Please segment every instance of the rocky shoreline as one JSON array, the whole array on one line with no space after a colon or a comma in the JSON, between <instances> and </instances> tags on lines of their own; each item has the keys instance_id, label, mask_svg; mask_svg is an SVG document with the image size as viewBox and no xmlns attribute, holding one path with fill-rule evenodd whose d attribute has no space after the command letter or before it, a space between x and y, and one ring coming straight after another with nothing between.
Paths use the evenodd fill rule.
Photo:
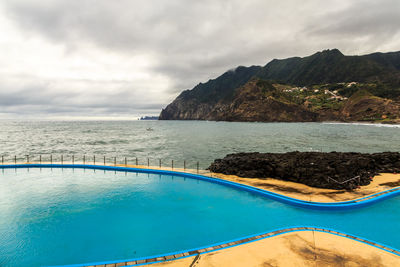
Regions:
<instances>
[{"instance_id":1,"label":"rocky shoreline","mask_svg":"<svg viewBox=\"0 0 400 267\"><path fill-rule=\"evenodd\" d=\"M331 152L327 153L321 152L297 152L279 153L241 153L229 154L222 159L217 159L210 165L208 169L213 172L250 178L272 178L300 183L310 186L320 188L353 190L357 187L370 184L372 177L380 173L400 173L400 153L396 152L388 152L368 154L364 153Z\"/></svg>"}]
</instances>

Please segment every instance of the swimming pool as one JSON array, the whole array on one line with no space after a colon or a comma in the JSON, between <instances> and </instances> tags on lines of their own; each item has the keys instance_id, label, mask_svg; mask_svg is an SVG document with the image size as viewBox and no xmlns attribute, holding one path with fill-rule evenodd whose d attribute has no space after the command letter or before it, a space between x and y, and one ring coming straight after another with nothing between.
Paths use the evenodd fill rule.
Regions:
<instances>
[{"instance_id":1,"label":"swimming pool","mask_svg":"<svg viewBox=\"0 0 400 267\"><path fill-rule=\"evenodd\" d=\"M167 174L125 172L108 170L69 168L9 168L0 170L0 266L27 266L56 265L130 259L195 248L281 228L303 225L330 228L360 236L399 249L400 245L400 235L397 230L400 222L400 197L396 196L363 208L343 210L318 210L295 207L247 191L202 180Z\"/></svg>"}]
</instances>

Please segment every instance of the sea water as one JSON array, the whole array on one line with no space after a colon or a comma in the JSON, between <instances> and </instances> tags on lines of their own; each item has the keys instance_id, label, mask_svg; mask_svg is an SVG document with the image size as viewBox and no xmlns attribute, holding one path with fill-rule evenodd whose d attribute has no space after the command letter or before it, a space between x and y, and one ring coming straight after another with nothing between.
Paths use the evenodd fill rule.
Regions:
<instances>
[{"instance_id":1,"label":"sea water","mask_svg":"<svg viewBox=\"0 0 400 267\"><path fill-rule=\"evenodd\" d=\"M12 162L15 155L19 161L24 161L29 153L31 161L39 161L39 154L43 154L43 160L49 161L50 153L55 161L60 161L62 154L65 161L71 161L73 154L76 161L82 162L84 154L87 161L93 161L93 155L97 156L97 162L103 161L105 155L107 163L113 163L116 156L116 162L123 163L126 156L129 163L134 164L137 156L139 164L147 164L147 157L150 161L150 165L159 165L159 160L162 159L162 165L170 166L173 159L175 167L182 167L185 159L188 168L195 168L197 160L202 168L206 168L214 159L224 157L227 153L242 152L255 152L322 151L367 152L400 151L400 125L343 124L339 123L255 123L233 122L185 121L11 121L3 120L0 129L0 138L1 144L0 155L4 156L6 161Z\"/></svg>"}]
</instances>

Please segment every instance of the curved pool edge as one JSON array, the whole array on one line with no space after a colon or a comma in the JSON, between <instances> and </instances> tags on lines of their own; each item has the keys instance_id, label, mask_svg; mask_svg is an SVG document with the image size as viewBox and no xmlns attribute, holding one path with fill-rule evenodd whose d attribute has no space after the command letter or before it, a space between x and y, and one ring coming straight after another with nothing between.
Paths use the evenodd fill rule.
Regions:
<instances>
[{"instance_id":1,"label":"curved pool edge","mask_svg":"<svg viewBox=\"0 0 400 267\"><path fill-rule=\"evenodd\" d=\"M400 195L400 186L379 192L359 198L353 200L336 202L318 202L301 200L281 194L251 186L218 178L211 177L197 174L167 170L154 169L119 166L97 165L75 164L44 164L28 163L26 164L14 164L0 165L0 168L8 169L9 168L69 168L92 169L106 170L128 172L148 173L153 174L178 176L206 181L231 187L249 192L269 198L290 205L309 209L326 210L341 210L359 208L367 206L395 196Z\"/></svg>"},{"instance_id":2,"label":"curved pool edge","mask_svg":"<svg viewBox=\"0 0 400 267\"><path fill-rule=\"evenodd\" d=\"M123 266L137 266L163 262L176 260L226 249L262 240L268 238L290 233L295 232L314 231L326 233L342 237L368 245L387 252L400 257L400 250L354 235L352 235L334 230L329 228L325 228L309 226L295 226L297 227L281 228L271 231L265 233L261 233L236 239L213 244L211 245L163 254L131 259L108 261L64 265L46 266L49 267L101 267L108 266L112 267Z\"/></svg>"}]
</instances>

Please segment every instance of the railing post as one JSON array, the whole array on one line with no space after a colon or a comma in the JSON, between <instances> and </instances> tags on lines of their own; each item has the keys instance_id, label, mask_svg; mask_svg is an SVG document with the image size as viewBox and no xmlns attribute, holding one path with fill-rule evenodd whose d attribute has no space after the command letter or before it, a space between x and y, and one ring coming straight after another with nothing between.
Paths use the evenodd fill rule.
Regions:
<instances>
[{"instance_id":1,"label":"railing post","mask_svg":"<svg viewBox=\"0 0 400 267\"><path fill-rule=\"evenodd\" d=\"M63 164L63 155L61 155L61 164Z\"/></svg>"},{"instance_id":2,"label":"railing post","mask_svg":"<svg viewBox=\"0 0 400 267\"><path fill-rule=\"evenodd\" d=\"M96 159L94 154L93 159L93 163L95 166L96 162Z\"/></svg>"},{"instance_id":3,"label":"railing post","mask_svg":"<svg viewBox=\"0 0 400 267\"><path fill-rule=\"evenodd\" d=\"M4 164L4 156L2 154L2 164Z\"/></svg>"},{"instance_id":4,"label":"railing post","mask_svg":"<svg viewBox=\"0 0 400 267\"><path fill-rule=\"evenodd\" d=\"M126 156L124 160L125 162L125 166L127 166L127 160Z\"/></svg>"},{"instance_id":5,"label":"railing post","mask_svg":"<svg viewBox=\"0 0 400 267\"><path fill-rule=\"evenodd\" d=\"M174 162L175 161L171 160L171 166L173 170L174 168Z\"/></svg>"},{"instance_id":6,"label":"railing post","mask_svg":"<svg viewBox=\"0 0 400 267\"><path fill-rule=\"evenodd\" d=\"M106 165L106 155L105 157L104 155L103 160L104 165Z\"/></svg>"},{"instance_id":7,"label":"railing post","mask_svg":"<svg viewBox=\"0 0 400 267\"><path fill-rule=\"evenodd\" d=\"M39 162L41 165L42 159L42 155L40 155L39 158Z\"/></svg>"},{"instance_id":8,"label":"railing post","mask_svg":"<svg viewBox=\"0 0 400 267\"><path fill-rule=\"evenodd\" d=\"M116 157L114 157L114 166L116 166Z\"/></svg>"},{"instance_id":9,"label":"railing post","mask_svg":"<svg viewBox=\"0 0 400 267\"><path fill-rule=\"evenodd\" d=\"M197 162L197 173L199 173L199 162Z\"/></svg>"},{"instance_id":10,"label":"railing post","mask_svg":"<svg viewBox=\"0 0 400 267\"><path fill-rule=\"evenodd\" d=\"M159 168L161 168L161 159L159 159Z\"/></svg>"},{"instance_id":11,"label":"railing post","mask_svg":"<svg viewBox=\"0 0 400 267\"><path fill-rule=\"evenodd\" d=\"M74 155L72 155L72 164L74 164Z\"/></svg>"},{"instance_id":12,"label":"railing post","mask_svg":"<svg viewBox=\"0 0 400 267\"><path fill-rule=\"evenodd\" d=\"M186 170L186 161L184 159L184 170Z\"/></svg>"},{"instance_id":13,"label":"railing post","mask_svg":"<svg viewBox=\"0 0 400 267\"><path fill-rule=\"evenodd\" d=\"M16 156L14 156L14 161L16 165L16 160L17 162L16 157Z\"/></svg>"},{"instance_id":14,"label":"railing post","mask_svg":"<svg viewBox=\"0 0 400 267\"><path fill-rule=\"evenodd\" d=\"M53 159L52 158L52 153L50 156L50 163L52 164Z\"/></svg>"},{"instance_id":15,"label":"railing post","mask_svg":"<svg viewBox=\"0 0 400 267\"><path fill-rule=\"evenodd\" d=\"M138 158L136 156L135 161L137 167L138 164Z\"/></svg>"},{"instance_id":16,"label":"railing post","mask_svg":"<svg viewBox=\"0 0 400 267\"><path fill-rule=\"evenodd\" d=\"M147 165L149 168L149 158L147 158Z\"/></svg>"},{"instance_id":17,"label":"railing post","mask_svg":"<svg viewBox=\"0 0 400 267\"><path fill-rule=\"evenodd\" d=\"M27 159L27 163L29 163L29 155L26 155Z\"/></svg>"},{"instance_id":18,"label":"railing post","mask_svg":"<svg viewBox=\"0 0 400 267\"><path fill-rule=\"evenodd\" d=\"M84 154L83 156L83 163L84 165L86 161L85 156Z\"/></svg>"}]
</instances>

